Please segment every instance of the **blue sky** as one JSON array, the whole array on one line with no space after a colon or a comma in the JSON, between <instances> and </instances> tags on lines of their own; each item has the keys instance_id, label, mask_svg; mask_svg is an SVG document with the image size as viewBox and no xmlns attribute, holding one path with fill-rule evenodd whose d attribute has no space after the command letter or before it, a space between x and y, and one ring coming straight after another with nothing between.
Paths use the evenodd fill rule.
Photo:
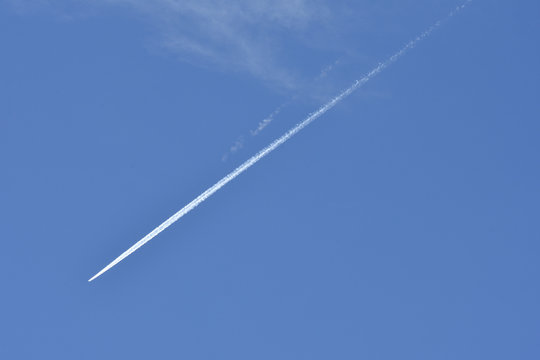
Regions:
<instances>
[{"instance_id":1,"label":"blue sky","mask_svg":"<svg viewBox=\"0 0 540 360\"><path fill-rule=\"evenodd\" d=\"M456 7L460 1L174 1L100 0L91 5L78 1L5 1L0 1L0 164L0 216L2 220L0 357L10 359L182 358L193 359L509 359L537 359L540 355L540 266L539 82L538 1L476 1L373 80L108 273L90 284L86 280L161 222L260 149ZM254 137L250 132L279 107L271 123Z\"/></svg>"}]
</instances>

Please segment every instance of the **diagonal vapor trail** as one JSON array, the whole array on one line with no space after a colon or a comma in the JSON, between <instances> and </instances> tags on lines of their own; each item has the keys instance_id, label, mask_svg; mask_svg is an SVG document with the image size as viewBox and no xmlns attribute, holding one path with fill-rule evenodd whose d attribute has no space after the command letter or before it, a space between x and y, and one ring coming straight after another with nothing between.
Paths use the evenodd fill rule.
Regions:
<instances>
[{"instance_id":1,"label":"diagonal vapor trail","mask_svg":"<svg viewBox=\"0 0 540 360\"><path fill-rule=\"evenodd\" d=\"M250 158L234 170L205 191L184 207L169 218L123 253L108 265L87 281L91 282L98 277L113 267L142 246L203 202L216 192L267 155L276 149L306 127L312 122L327 112L352 93L400 58L406 53L427 37L445 21L452 17L469 4L473 0L468 0L464 3L453 10L442 20L438 21L432 25L425 31L409 42L397 52L386 60L377 66L361 79L357 80L349 87L332 99L284 134L275 140L269 145Z\"/></svg>"}]
</instances>

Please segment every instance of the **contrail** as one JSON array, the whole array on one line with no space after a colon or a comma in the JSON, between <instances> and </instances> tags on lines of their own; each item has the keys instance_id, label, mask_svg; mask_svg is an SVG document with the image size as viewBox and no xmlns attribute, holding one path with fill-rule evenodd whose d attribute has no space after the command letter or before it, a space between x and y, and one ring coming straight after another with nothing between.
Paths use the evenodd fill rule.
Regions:
<instances>
[{"instance_id":1,"label":"contrail","mask_svg":"<svg viewBox=\"0 0 540 360\"><path fill-rule=\"evenodd\" d=\"M183 208L173 215L143 238L136 243L108 265L87 281L92 281L110 269L135 251L192 210L224 186L295 135L315 120L327 112L352 93L382 71L395 62L406 53L417 45L421 41L427 37L445 21L452 17L470 3L473 0L467 0L464 4L457 7L446 16L448 17L438 21L425 31L409 42L399 51L377 66L361 79L357 80L350 86L306 118L273 142L253 156L201 194Z\"/></svg>"}]
</instances>

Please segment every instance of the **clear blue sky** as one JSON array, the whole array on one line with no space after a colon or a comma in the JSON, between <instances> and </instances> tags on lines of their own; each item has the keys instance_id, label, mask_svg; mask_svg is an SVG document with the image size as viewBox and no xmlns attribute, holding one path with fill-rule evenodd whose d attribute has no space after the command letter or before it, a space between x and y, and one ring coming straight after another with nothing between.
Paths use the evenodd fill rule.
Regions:
<instances>
[{"instance_id":1,"label":"clear blue sky","mask_svg":"<svg viewBox=\"0 0 540 360\"><path fill-rule=\"evenodd\" d=\"M96 0L91 6L71 1L0 1L0 221L2 229L0 319L0 357L4 359L481 359L540 359L540 121L539 1L475 1L407 55L125 261L94 282L87 279L178 209L350 83L363 75L460 3L454 0L378 1L235 1ZM286 104L262 133L252 137L250 131L282 104Z\"/></svg>"}]
</instances>

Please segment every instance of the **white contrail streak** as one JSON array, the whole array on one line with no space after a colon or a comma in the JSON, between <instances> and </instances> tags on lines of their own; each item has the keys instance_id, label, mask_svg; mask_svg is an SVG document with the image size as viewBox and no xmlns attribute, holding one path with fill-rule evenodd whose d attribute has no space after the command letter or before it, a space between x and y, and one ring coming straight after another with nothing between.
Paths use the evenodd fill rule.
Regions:
<instances>
[{"instance_id":1,"label":"white contrail streak","mask_svg":"<svg viewBox=\"0 0 540 360\"><path fill-rule=\"evenodd\" d=\"M473 0L467 0L464 4L456 8L443 20L438 21L427 30L409 42L400 50L385 61L381 63L362 78L356 81L350 86L306 118L273 142L253 156L201 194L196 198L136 243L108 265L87 281L89 282L95 279L110 269L135 251L192 210L207 199L212 195L264 157L276 149L306 127L360 87L366 83L401 57L407 52L432 33L435 29L439 27L443 21L453 16Z\"/></svg>"}]
</instances>

